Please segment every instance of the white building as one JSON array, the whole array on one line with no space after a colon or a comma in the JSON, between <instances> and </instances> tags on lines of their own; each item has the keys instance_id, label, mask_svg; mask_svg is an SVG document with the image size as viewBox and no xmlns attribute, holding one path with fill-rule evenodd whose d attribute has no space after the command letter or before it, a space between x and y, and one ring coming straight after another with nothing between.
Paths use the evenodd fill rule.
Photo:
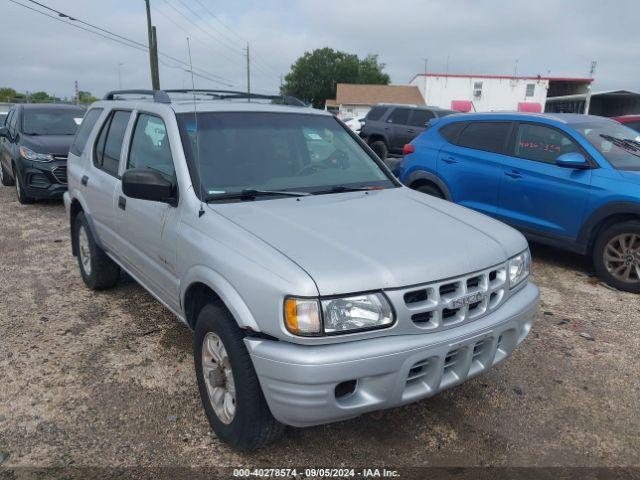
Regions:
<instances>
[{"instance_id":1,"label":"white building","mask_svg":"<svg viewBox=\"0 0 640 480\"><path fill-rule=\"evenodd\" d=\"M562 95L585 93L593 79L587 78L546 77L536 76L472 75L426 73L415 75L410 84L418 87L428 105L465 112L472 111L519 111L540 112L544 111L547 97Z\"/></svg>"}]
</instances>

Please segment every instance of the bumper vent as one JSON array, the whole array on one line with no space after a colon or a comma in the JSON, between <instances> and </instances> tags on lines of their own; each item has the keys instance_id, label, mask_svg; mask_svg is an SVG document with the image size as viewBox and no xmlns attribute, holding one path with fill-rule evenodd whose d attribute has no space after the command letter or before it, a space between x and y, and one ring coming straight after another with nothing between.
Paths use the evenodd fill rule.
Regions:
<instances>
[{"instance_id":1,"label":"bumper vent","mask_svg":"<svg viewBox=\"0 0 640 480\"><path fill-rule=\"evenodd\" d=\"M67 167L65 166L58 166L53 169L52 172L53 175L58 182L59 183L66 185L67 183Z\"/></svg>"}]
</instances>

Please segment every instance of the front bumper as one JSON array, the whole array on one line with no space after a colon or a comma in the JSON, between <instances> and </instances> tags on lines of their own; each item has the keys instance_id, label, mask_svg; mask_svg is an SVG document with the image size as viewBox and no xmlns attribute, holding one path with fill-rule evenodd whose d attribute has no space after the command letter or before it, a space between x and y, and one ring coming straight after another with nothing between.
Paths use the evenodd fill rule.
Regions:
<instances>
[{"instance_id":1,"label":"front bumper","mask_svg":"<svg viewBox=\"0 0 640 480\"><path fill-rule=\"evenodd\" d=\"M333 422L351 418L367 412L395 407L429 397L485 371L506 358L528 335L538 308L539 292L536 286L530 283L494 312L480 319L450 330L423 334L385 337L320 346L306 346L248 337L245 340L266 399L274 417L284 424L301 427ZM336 397L336 385L356 380L356 386L352 393Z\"/></svg>"},{"instance_id":2,"label":"front bumper","mask_svg":"<svg viewBox=\"0 0 640 480\"><path fill-rule=\"evenodd\" d=\"M22 159L17 164L17 173L20 177L20 182L27 195L39 199L60 199L67 188L67 164L66 160L57 160L50 162L34 162Z\"/></svg>"}]
</instances>

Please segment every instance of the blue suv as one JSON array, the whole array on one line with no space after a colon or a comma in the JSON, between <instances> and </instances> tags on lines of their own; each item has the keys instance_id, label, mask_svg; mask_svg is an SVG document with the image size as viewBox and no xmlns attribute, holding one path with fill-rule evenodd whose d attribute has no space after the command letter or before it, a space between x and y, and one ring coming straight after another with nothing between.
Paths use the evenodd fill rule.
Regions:
<instances>
[{"instance_id":1,"label":"blue suv","mask_svg":"<svg viewBox=\"0 0 640 480\"><path fill-rule=\"evenodd\" d=\"M612 120L600 117L571 114L482 113L449 116L432 121L429 128L404 149L404 158L397 173L403 183L416 190L461 204L497 218L519 229L532 240L586 255L591 255L598 276L608 284L622 290L640 293L640 134Z\"/></svg>"}]
</instances>

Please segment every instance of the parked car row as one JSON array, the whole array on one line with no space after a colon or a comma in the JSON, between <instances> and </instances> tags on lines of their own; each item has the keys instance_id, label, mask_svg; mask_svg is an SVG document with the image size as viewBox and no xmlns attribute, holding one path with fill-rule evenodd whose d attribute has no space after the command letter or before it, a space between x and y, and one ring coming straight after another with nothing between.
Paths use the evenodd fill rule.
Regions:
<instances>
[{"instance_id":1,"label":"parked car row","mask_svg":"<svg viewBox=\"0 0 640 480\"><path fill-rule=\"evenodd\" d=\"M19 201L62 196L68 214L72 249L86 287L99 291L116 285L123 269L194 331L193 348L197 382L206 416L217 435L237 449L256 449L278 438L285 425L308 426L341 420L426 398L483 372L507 358L528 335L538 308L539 291L529 280L531 260L526 238L509 224L536 240L593 256L598 274L615 287L640 293L640 204L638 197L640 136L614 121L578 115L481 114L452 115L451 111L416 106L378 105L368 114L359 135L328 113L299 106L294 100L254 95L248 104L244 92L211 91L184 91L114 91L85 111L72 107L14 106L0 132L2 184L16 183ZM395 177L382 159L389 153L404 152ZM388 248L401 239L403 248Z\"/></svg>"}]
</instances>

